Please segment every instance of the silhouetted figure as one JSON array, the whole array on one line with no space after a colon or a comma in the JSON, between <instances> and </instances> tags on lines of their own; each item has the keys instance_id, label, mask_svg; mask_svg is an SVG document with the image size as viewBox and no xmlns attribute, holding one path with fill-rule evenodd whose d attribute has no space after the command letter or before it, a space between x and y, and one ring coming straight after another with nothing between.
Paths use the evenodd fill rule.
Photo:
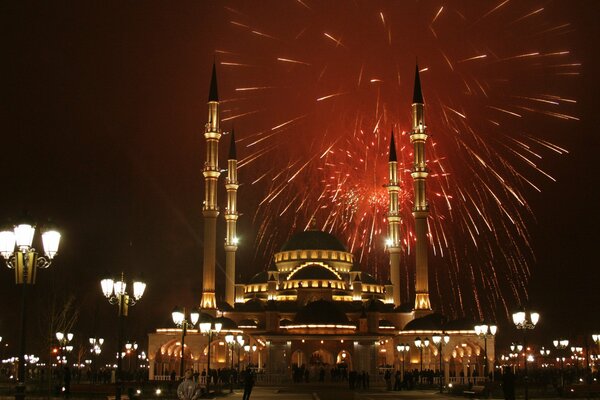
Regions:
<instances>
[{"instance_id":1,"label":"silhouetted figure","mask_svg":"<svg viewBox=\"0 0 600 400\"><path fill-rule=\"evenodd\" d=\"M505 368L502 378L502 382L503 392L505 400L515 400L515 382L516 378L514 374L510 368Z\"/></svg>"},{"instance_id":2,"label":"silhouetted figure","mask_svg":"<svg viewBox=\"0 0 600 400\"><path fill-rule=\"evenodd\" d=\"M249 400L255 381L255 379L254 374L252 370L248 368L246 371L246 375L244 381L244 393L242 399L243 400Z\"/></svg>"},{"instance_id":3,"label":"silhouetted figure","mask_svg":"<svg viewBox=\"0 0 600 400\"><path fill-rule=\"evenodd\" d=\"M71 373L71 372L68 366L65 366L64 369L63 377L64 387L64 394L66 398L69 398L70 394Z\"/></svg>"}]
</instances>

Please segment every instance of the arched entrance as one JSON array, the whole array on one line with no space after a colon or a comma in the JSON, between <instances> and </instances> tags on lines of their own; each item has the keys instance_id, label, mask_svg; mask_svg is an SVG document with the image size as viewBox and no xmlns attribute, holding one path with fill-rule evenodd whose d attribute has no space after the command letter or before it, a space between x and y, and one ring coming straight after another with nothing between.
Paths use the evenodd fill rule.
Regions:
<instances>
[{"instance_id":1,"label":"arched entrance","mask_svg":"<svg viewBox=\"0 0 600 400\"><path fill-rule=\"evenodd\" d=\"M345 368L349 371L352 370L352 360L351 355L348 351L344 350L341 350L337 355L336 359L336 363L338 368Z\"/></svg>"},{"instance_id":2,"label":"arched entrance","mask_svg":"<svg viewBox=\"0 0 600 400\"><path fill-rule=\"evenodd\" d=\"M318 349L312 353L309 360L309 364L312 366L317 366L334 365L334 358L331 352L323 349Z\"/></svg>"},{"instance_id":3,"label":"arched entrance","mask_svg":"<svg viewBox=\"0 0 600 400\"><path fill-rule=\"evenodd\" d=\"M308 361L304 352L300 350L297 350L292 353L291 361L292 359L292 364L298 366L296 367L300 367L303 365L307 363L307 361Z\"/></svg>"}]
</instances>

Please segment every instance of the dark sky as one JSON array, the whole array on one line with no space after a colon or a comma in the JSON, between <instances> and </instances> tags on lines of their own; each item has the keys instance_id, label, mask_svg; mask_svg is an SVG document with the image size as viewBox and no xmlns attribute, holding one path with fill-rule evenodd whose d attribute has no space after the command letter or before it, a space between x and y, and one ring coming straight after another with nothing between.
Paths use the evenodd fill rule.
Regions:
<instances>
[{"instance_id":1,"label":"dark sky","mask_svg":"<svg viewBox=\"0 0 600 400\"><path fill-rule=\"evenodd\" d=\"M168 324L173 306L197 304L200 295L202 248L201 229L203 138L210 69L215 53L219 63L233 61L251 66L219 66L221 99L248 99L223 105L229 116L255 111L251 116L235 119L237 135L246 140L238 149L241 158L257 150L247 146L255 134L301 115L316 126L327 125L327 133L335 129L331 115L350 125L356 112L376 103L353 93L331 103L330 113L312 107L317 96L350 91L341 77L356 79L354 58L367 60L365 78L401 75L402 80L393 91L382 83L381 102L400 94L403 100L385 110L386 133L393 126L408 130L414 56L431 69L431 78L423 74L425 98L431 98L431 112L441 122L441 104L478 113L477 97L455 95L464 75L472 84L479 75L485 88L518 93L544 94L543 87L578 101L564 109L581 121L567 121L540 115L520 119L506 130L517 129L569 149L566 156L547 155L539 165L557 180L534 178L543 191L522 190L533 213L524 212L535 260L529 260L531 278L513 295L491 296L490 305L481 307L466 293L463 306L444 306L456 315L478 316L482 308L497 316L509 342L513 334L504 320L504 309L516 307L529 294L528 302L542 313L541 335L575 335L600 329L600 275L597 260L600 193L598 187L598 114L595 109L598 90L597 17L600 7L595 1L522 2L516 9L502 9L481 20L481 16L501 2L450 2L435 25L450 36L434 42L428 28L417 23L431 20L442 3L418 2L401 11L397 2L356 3L354 8L342 2L321 6L305 1L311 10L293 1L254 3L209 1L172 4L164 2L127 3L81 2L46 3L2 2L0 29L3 53L0 76L2 84L2 140L0 218L14 218L26 210L41 221L50 216L64 233L60 256L49 270L41 271L30 297L30 341L37 342L43 333L43 313L53 298L59 302L72 293L82 312L75 330L80 338L95 334L114 339L116 312L100 294L99 279L106 273L140 274L148 283L147 295L130 313L128 333L140 342L148 331ZM271 216L263 242L254 239L261 229L258 204L273 187L248 184L266 172L272 177L299 154L312 155L324 147L300 127L289 137L276 136L257 145L264 150L272 142L284 150L241 169L240 207L243 213L239 226L242 239L243 275L246 279L266 266L262 257L294 230L302 228L311 212L305 210L298 219ZM537 50L523 42L532 39L547 51L569 49L568 62L582 63L577 76L564 78L546 65L553 63L543 57L524 64L497 62L493 68L461 67L459 60L481 53L500 58ZM14 350L19 294L9 270L1 281L0 333ZM388 54L387 41L376 40L369 21L360 17L366 7L377 17L379 6L404 45L393 59L394 68L377 70ZM294 57L309 64L305 73L291 67L273 69L277 57ZM435 73L441 49L451 55L457 73ZM268 85L284 88L270 95L240 92L234 88ZM311 36L315 32L343 32L340 45L327 52L331 39ZM471 290L458 269L455 287L449 291L453 303L458 293ZM520 16L544 6L543 16L526 25L514 21ZM294 197L290 189L277 200L280 208L262 208L260 212L278 211ZM498 280L502 293L513 293L507 277ZM557 33L540 33L563 22L571 24ZM453 166L459 182L469 180L456 162ZM457 249L461 247L460 231L451 229ZM225 155L228 140L226 136L220 145ZM508 268L499 268L498 275L510 275ZM233 25L230 20L248 24L249 28ZM469 23L454 24L452 17ZM464 10L463 16L448 10Z\"/></svg>"}]
</instances>

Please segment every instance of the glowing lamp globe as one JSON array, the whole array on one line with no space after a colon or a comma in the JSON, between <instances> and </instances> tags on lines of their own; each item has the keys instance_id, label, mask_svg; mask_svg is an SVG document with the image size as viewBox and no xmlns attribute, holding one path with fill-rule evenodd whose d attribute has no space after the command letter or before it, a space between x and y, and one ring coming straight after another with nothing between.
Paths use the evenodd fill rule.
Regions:
<instances>
[{"instance_id":1,"label":"glowing lamp globe","mask_svg":"<svg viewBox=\"0 0 600 400\"><path fill-rule=\"evenodd\" d=\"M115 295L120 296L124 295L126 292L126 286L127 286L125 282L121 280L117 281L115 281L113 285L113 288Z\"/></svg>"},{"instance_id":2,"label":"glowing lamp globe","mask_svg":"<svg viewBox=\"0 0 600 400\"><path fill-rule=\"evenodd\" d=\"M6 259L10 258L15 249L15 245L16 241L14 231L8 230L3 230L0 234L0 254Z\"/></svg>"},{"instance_id":3,"label":"glowing lamp globe","mask_svg":"<svg viewBox=\"0 0 600 400\"><path fill-rule=\"evenodd\" d=\"M191 323L194 327L196 325L199 320L200 316L200 313L196 311L192 312L191 311L190 316Z\"/></svg>"},{"instance_id":4,"label":"glowing lamp globe","mask_svg":"<svg viewBox=\"0 0 600 400\"><path fill-rule=\"evenodd\" d=\"M14 233L17 247L23 251L25 251L31 247L35 231L35 227L27 223L23 223L18 225L14 227Z\"/></svg>"},{"instance_id":5,"label":"glowing lamp globe","mask_svg":"<svg viewBox=\"0 0 600 400\"><path fill-rule=\"evenodd\" d=\"M101 286L103 294L108 298L112 295L114 286L114 282L111 278L107 278L102 280L101 281Z\"/></svg>"},{"instance_id":6,"label":"glowing lamp globe","mask_svg":"<svg viewBox=\"0 0 600 400\"><path fill-rule=\"evenodd\" d=\"M61 234L57 231L52 229L46 231L42 234L42 238L43 248L46 255L49 259L53 259L55 256L57 254L61 238Z\"/></svg>"},{"instance_id":7,"label":"glowing lamp globe","mask_svg":"<svg viewBox=\"0 0 600 400\"><path fill-rule=\"evenodd\" d=\"M144 282L138 281L134 281L133 284L133 295L136 300L137 300L141 299L144 293L146 288L146 284Z\"/></svg>"},{"instance_id":8,"label":"glowing lamp globe","mask_svg":"<svg viewBox=\"0 0 600 400\"><path fill-rule=\"evenodd\" d=\"M184 314L180 308L176 307L172 312L172 319L175 325L179 325L178 326L182 324L184 320Z\"/></svg>"}]
</instances>

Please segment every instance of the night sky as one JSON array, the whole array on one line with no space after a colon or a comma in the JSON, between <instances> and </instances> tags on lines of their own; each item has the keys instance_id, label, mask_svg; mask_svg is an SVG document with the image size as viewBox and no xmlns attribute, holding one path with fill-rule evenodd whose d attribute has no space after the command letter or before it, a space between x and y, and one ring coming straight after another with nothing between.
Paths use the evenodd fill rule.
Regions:
<instances>
[{"instance_id":1,"label":"night sky","mask_svg":"<svg viewBox=\"0 0 600 400\"><path fill-rule=\"evenodd\" d=\"M81 314L74 330L80 340L97 334L115 342L117 311L101 294L99 280L107 274L143 277L148 284L146 296L131 311L127 329L129 337L143 343L148 332L169 325L173 306L198 304L201 290L204 129L210 72L214 59L217 64L224 131L235 125L241 169L238 271L245 280L267 267L267 259L292 232L303 229L313 214L324 227L335 207L309 196L321 193L329 173L343 167L358 187L377 195L386 177L386 154L390 131L410 130L410 100L415 59L419 59L430 128L436 143L430 167L438 177L446 165L450 178L431 178L430 195L449 189L456 214L451 214L443 201L432 199L434 225L450 237L446 255L431 257L431 302L453 317L489 317L498 320L505 343L516 335L506 319L506 311L526 302L542 314L538 336L576 335L600 329L600 275L597 258L600 195L598 177L598 114L595 109L598 90L597 17L600 7L596 1L510 2L496 9L503 2L329 2L287 1L241 2L236 1L113 3L98 2L56 3L2 2L0 28L3 53L0 76L3 97L0 218L7 221L27 211L41 222L50 217L64 233L60 253L52 267L38 273L38 284L30 291L28 339L33 344L46 334L43 315L50 305L74 295ZM380 248L385 229L368 246L357 218L348 224L333 222L327 226L354 249L373 248L361 263L384 281L386 257ZM20 293L9 270L4 268L1 287L0 332L15 353ZM472 195L492 219L492 229L472 241L464 218L475 208L461 207L457 187ZM377 176L363 180L341 155L362 153L376 159L362 169ZM518 142L531 137L533 159L556 183L527 164L513 150L531 156ZM517 222L513 228L481 182L490 184ZM490 171L495 169L527 201L521 205ZM519 251L528 269L502 264ZM221 138L221 165L224 169L229 135ZM490 169L480 167L466 146L484 157ZM576 100L556 106L541 94ZM540 144L544 140L569 151L561 155ZM282 172L291 183L279 193ZM409 156L408 138L404 135L399 144ZM561 119L542 111L553 111L574 117ZM370 138L379 120L380 131L370 146ZM220 219L218 244L224 236L224 221ZM515 232L521 224L529 229L525 237ZM218 281L225 263L221 252ZM493 272L486 266L494 260L498 265ZM402 277L413 279L409 267ZM542 56L514 57L537 52Z\"/></svg>"}]
</instances>

